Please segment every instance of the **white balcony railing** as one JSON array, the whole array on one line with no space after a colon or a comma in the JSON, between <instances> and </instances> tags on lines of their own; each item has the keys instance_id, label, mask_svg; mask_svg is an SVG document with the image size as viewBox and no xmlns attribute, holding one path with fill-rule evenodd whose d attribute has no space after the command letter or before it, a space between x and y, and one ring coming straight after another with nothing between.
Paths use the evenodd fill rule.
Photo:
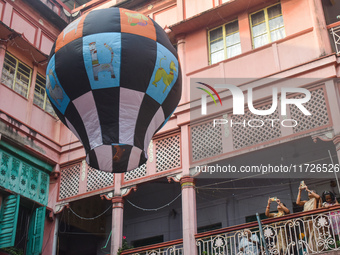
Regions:
<instances>
[{"instance_id":1,"label":"white balcony railing","mask_svg":"<svg viewBox=\"0 0 340 255\"><path fill-rule=\"evenodd\" d=\"M123 255L183 255L183 247L182 240L176 240L174 241L166 242L148 246L133 249L124 251L120 254Z\"/></svg>"},{"instance_id":2,"label":"white balcony railing","mask_svg":"<svg viewBox=\"0 0 340 255\"><path fill-rule=\"evenodd\" d=\"M331 35L333 39L333 42L336 54L339 54L340 52L340 26L335 26L337 27L331 27L329 30Z\"/></svg>"},{"instance_id":3,"label":"white balcony railing","mask_svg":"<svg viewBox=\"0 0 340 255\"><path fill-rule=\"evenodd\" d=\"M264 241L263 243L258 226L256 222L233 227L218 231L209 235L209 233L197 235L196 241L199 255L230 255L237 255L252 254L254 255L265 254L265 246L270 254L300 255L307 254L324 254L330 251L340 251L340 242L339 238L340 230L340 206L337 210L327 211L323 211L316 214L309 214L303 213L287 215L281 218L271 219L265 220L263 225ZM249 229L253 237L252 240L258 240L258 244L253 243L248 243L246 236L245 228Z\"/></svg>"},{"instance_id":4,"label":"white balcony railing","mask_svg":"<svg viewBox=\"0 0 340 255\"><path fill-rule=\"evenodd\" d=\"M319 254L326 254L330 252L335 252L340 250L340 205L331 210L325 209L320 209L312 211L292 214L277 218L267 219L262 221L263 239L260 233L258 223L254 222L225 228L198 234L196 235L197 255L266 255L266 248L269 255L296 255ZM183 239L177 240L126 250L121 253L123 255L183 255ZM249 244L245 242L246 234L246 228L250 230L254 240L258 240L258 244Z\"/></svg>"}]
</instances>

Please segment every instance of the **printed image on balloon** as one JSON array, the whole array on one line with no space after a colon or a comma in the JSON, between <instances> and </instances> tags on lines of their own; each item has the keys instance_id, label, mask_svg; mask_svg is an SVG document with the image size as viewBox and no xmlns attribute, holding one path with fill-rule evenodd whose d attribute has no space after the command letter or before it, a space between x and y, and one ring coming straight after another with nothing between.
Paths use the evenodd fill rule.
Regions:
<instances>
[{"instance_id":1,"label":"printed image on balloon","mask_svg":"<svg viewBox=\"0 0 340 255\"><path fill-rule=\"evenodd\" d=\"M148 157L147 150L150 142L155 133L168 121L178 104L181 96L181 71L177 53L164 31L155 21L144 15L133 11L120 8L109 8L90 11L68 25L57 38L50 55L46 73L46 91L53 107L60 120L70 129L83 145L85 150L87 163L93 168L105 171L120 173L134 169L145 163Z\"/></svg>"}]
</instances>

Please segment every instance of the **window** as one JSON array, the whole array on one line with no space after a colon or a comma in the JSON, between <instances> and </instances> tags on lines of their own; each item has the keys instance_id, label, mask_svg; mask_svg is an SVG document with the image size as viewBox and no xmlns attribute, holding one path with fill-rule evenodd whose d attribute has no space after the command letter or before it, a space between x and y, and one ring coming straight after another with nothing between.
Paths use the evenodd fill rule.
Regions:
<instances>
[{"instance_id":1,"label":"window","mask_svg":"<svg viewBox=\"0 0 340 255\"><path fill-rule=\"evenodd\" d=\"M285 37L285 33L282 14L281 7L280 3L275 5L268 7L250 15L250 19L252 31L253 48L257 48L264 45L277 40L281 39Z\"/></svg>"},{"instance_id":2,"label":"window","mask_svg":"<svg viewBox=\"0 0 340 255\"><path fill-rule=\"evenodd\" d=\"M197 229L197 233L201 233L214 230L222 228L222 224L221 222L219 223L213 224L205 226L199 227Z\"/></svg>"},{"instance_id":3,"label":"window","mask_svg":"<svg viewBox=\"0 0 340 255\"><path fill-rule=\"evenodd\" d=\"M29 89L32 71L32 69L27 66L19 61L8 53L6 53L4 63L1 80L2 83L15 91L21 95L27 98Z\"/></svg>"},{"instance_id":4,"label":"window","mask_svg":"<svg viewBox=\"0 0 340 255\"><path fill-rule=\"evenodd\" d=\"M159 235L161 236L155 236L147 238L136 240L131 243L133 243L133 247L137 248L138 247L149 245L155 244L159 243L164 242L164 238L163 235Z\"/></svg>"},{"instance_id":5,"label":"window","mask_svg":"<svg viewBox=\"0 0 340 255\"><path fill-rule=\"evenodd\" d=\"M34 95L33 103L43 109L47 112L55 116L55 114L50 102L48 98L47 99L47 94L45 88L46 79L42 75L38 74L36 78L35 90Z\"/></svg>"},{"instance_id":6,"label":"window","mask_svg":"<svg viewBox=\"0 0 340 255\"><path fill-rule=\"evenodd\" d=\"M235 56L241 54L241 48L239 30L238 21L236 20L214 29L209 31L209 39L210 61L209 59L210 64L213 64L228 58L234 57Z\"/></svg>"},{"instance_id":7,"label":"window","mask_svg":"<svg viewBox=\"0 0 340 255\"><path fill-rule=\"evenodd\" d=\"M28 255L41 254L43 241L44 227L46 207L42 207L34 208L32 204L30 209L24 209L26 208L20 204L21 196L16 194L6 196L1 204L0 215L0 249L4 248L15 247L22 251L25 250L25 243L27 240L26 247L26 254ZM30 203L27 199L24 203ZM20 225L20 223L24 223L24 225ZM27 224L28 226L28 234L27 231Z\"/></svg>"}]
</instances>

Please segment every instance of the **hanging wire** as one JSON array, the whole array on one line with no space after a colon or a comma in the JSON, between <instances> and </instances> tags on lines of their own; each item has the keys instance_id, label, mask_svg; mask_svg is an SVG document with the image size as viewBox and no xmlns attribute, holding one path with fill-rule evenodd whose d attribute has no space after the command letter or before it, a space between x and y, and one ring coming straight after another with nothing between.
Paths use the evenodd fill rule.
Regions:
<instances>
[{"instance_id":1,"label":"hanging wire","mask_svg":"<svg viewBox=\"0 0 340 255\"><path fill-rule=\"evenodd\" d=\"M266 177L266 175L271 174L273 174L268 172L268 173L263 174L261 173L256 174L247 176L240 178L218 182L195 187L196 189L200 189L212 186L228 183L230 183L246 179L250 179L255 177L260 176ZM297 164L297 165L310 164L328 159L331 157L331 158L336 157L336 155L333 155L314 160L309 161L302 163ZM210 188L213 189L230 189L228 188ZM229 188L232 189L243 189L241 188ZM242 187L246 189L253 187Z\"/></svg>"},{"instance_id":2,"label":"hanging wire","mask_svg":"<svg viewBox=\"0 0 340 255\"><path fill-rule=\"evenodd\" d=\"M42 61L45 63L38 62L35 58L31 50L27 49L21 47L16 43L15 38L12 38L10 39L5 40L3 39L0 40L6 42L11 41L11 45L13 46L14 44L15 46L23 51L29 52L32 58L35 63L40 65L43 66L47 64L47 59Z\"/></svg>"},{"instance_id":3,"label":"hanging wire","mask_svg":"<svg viewBox=\"0 0 340 255\"><path fill-rule=\"evenodd\" d=\"M105 214L111 207L111 204L105 211L98 215L94 217L88 217L90 218L84 217L83 217L74 212L70 206L69 208L70 210L74 215L83 220L93 220L98 218Z\"/></svg>"},{"instance_id":4,"label":"hanging wire","mask_svg":"<svg viewBox=\"0 0 340 255\"><path fill-rule=\"evenodd\" d=\"M203 190L240 190L249 189L253 189L266 188L274 186L272 184L270 185L256 186L240 187L234 187L222 188L206 187L196 187L196 189ZM285 186L288 184L286 183L283 183L279 184L275 184L275 186ZM298 183L300 182L296 182L294 183Z\"/></svg>"},{"instance_id":5,"label":"hanging wire","mask_svg":"<svg viewBox=\"0 0 340 255\"><path fill-rule=\"evenodd\" d=\"M160 207L156 208L151 208L153 209L147 208L143 208L138 206L134 204L130 201L128 200L126 200L129 204L138 209L145 211L157 211L166 207L170 205L171 204L181 196L181 192L179 195L170 202Z\"/></svg>"}]
</instances>

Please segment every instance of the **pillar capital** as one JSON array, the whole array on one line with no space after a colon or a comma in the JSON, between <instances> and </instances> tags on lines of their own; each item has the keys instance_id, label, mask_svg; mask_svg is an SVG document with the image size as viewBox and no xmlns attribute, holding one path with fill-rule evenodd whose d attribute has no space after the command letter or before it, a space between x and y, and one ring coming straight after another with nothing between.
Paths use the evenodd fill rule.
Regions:
<instances>
[{"instance_id":1,"label":"pillar capital","mask_svg":"<svg viewBox=\"0 0 340 255\"><path fill-rule=\"evenodd\" d=\"M180 182L182 189L189 188L194 188L195 186L195 180L194 178L189 176L184 176L186 177L182 177L180 180Z\"/></svg>"},{"instance_id":2,"label":"pillar capital","mask_svg":"<svg viewBox=\"0 0 340 255\"><path fill-rule=\"evenodd\" d=\"M118 208L124 209L124 198L120 196L115 196L117 197L114 197L111 199L112 203L112 207L113 209Z\"/></svg>"},{"instance_id":3,"label":"pillar capital","mask_svg":"<svg viewBox=\"0 0 340 255\"><path fill-rule=\"evenodd\" d=\"M185 34L180 34L176 36L177 45L178 44L186 43L185 42L185 36L186 38Z\"/></svg>"}]
</instances>

